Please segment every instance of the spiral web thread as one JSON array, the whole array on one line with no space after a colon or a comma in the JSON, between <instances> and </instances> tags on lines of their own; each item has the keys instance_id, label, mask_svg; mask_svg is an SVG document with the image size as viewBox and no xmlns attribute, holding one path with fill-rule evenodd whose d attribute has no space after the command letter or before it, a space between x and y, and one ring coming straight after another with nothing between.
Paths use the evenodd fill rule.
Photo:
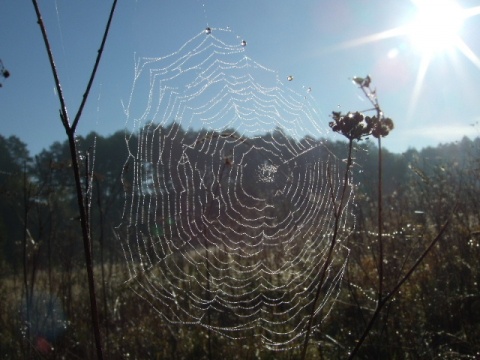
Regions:
<instances>
[{"instance_id":1,"label":"spiral web thread","mask_svg":"<svg viewBox=\"0 0 480 360\"><path fill-rule=\"evenodd\" d=\"M134 80L130 98L124 106L127 122L132 131L125 137L130 154L122 175L125 192L124 218L118 232L127 263L131 287L157 311L162 324L197 325L231 339L258 338L269 349L282 350L300 346L305 335L309 315L312 309L320 275L331 243L334 223L334 204L340 197L345 166L333 156L319 139L324 133L309 88L297 93L280 81L276 73L247 57L247 44L227 29L207 29L186 42L178 51L164 57L136 59ZM347 231L348 210L342 213L340 235L336 239L333 259L327 271L320 298L315 304L314 335L336 300L349 251L343 244ZM347 202L351 202L351 194L348 188Z\"/></svg>"}]
</instances>

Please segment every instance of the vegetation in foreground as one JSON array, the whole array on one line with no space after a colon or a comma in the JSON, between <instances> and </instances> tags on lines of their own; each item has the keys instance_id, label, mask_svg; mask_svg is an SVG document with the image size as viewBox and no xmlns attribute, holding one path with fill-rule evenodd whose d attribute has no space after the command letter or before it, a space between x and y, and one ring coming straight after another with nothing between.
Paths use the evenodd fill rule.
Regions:
<instances>
[{"instance_id":1,"label":"vegetation in foreground","mask_svg":"<svg viewBox=\"0 0 480 360\"><path fill-rule=\"evenodd\" d=\"M464 139L460 142L397 155L384 150L384 277L386 290L395 283L416 259L439 230L456 204L457 209L444 236L381 315L359 353L357 358L370 359L386 358L393 359L423 358L442 359L475 358L479 352L480 310L479 280L480 224L478 202L480 195L479 172L480 140ZM3 358L95 358L95 349L92 337L87 285L73 189L67 144L56 143L34 158L30 158L25 144L15 137L0 137L0 193L4 200L0 204L1 279L0 286L0 351ZM126 157L123 132L105 138L92 134L78 143L91 144L96 136L96 158L91 211L98 299L105 358L137 358L196 359L207 358L207 332L202 328L170 325L162 321L158 313L134 293L135 284L126 286L125 260L112 231L119 218L124 201L120 173ZM347 239L351 252L340 295L332 312L322 326L322 332L314 333L307 358L344 359L361 334L375 307L377 261L375 257L377 208L375 204L376 186L370 179L376 165L376 146L368 141L355 144L354 178L356 183L355 232ZM300 352L296 349L279 353L266 351L257 338L235 341L213 334L214 358L249 359L298 358ZM340 158L344 158L346 147L342 142L330 142L326 145Z\"/></svg>"}]
</instances>

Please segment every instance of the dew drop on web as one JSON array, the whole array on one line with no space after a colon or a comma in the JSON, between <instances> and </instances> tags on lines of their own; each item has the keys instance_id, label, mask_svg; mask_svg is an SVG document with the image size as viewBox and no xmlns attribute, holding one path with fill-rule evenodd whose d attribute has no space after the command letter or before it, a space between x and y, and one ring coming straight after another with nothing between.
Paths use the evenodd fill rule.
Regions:
<instances>
[{"instance_id":1,"label":"dew drop on web","mask_svg":"<svg viewBox=\"0 0 480 360\"><path fill-rule=\"evenodd\" d=\"M290 74L287 78L288 81L292 81L293 80L293 76L291 75Z\"/></svg>"},{"instance_id":2,"label":"dew drop on web","mask_svg":"<svg viewBox=\"0 0 480 360\"><path fill-rule=\"evenodd\" d=\"M205 34L209 35L209 33L210 35L212 31L210 27L207 27L205 30Z\"/></svg>"},{"instance_id":3,"label":"dew drop on web","mask_svg":"<svg viewBox=\"0 0 480 360\"><path fill-rule=\"evenodd\" d=\"M247 44L248 43L244 40L242 40L241 45L245 47Z\"/></svg>"}]
</instances>

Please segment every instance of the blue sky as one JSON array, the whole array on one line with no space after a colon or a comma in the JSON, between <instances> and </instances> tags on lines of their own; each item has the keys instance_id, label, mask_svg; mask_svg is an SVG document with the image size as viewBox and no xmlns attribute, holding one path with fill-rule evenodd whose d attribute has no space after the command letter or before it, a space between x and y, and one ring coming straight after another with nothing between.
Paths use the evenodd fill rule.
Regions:
<instances>
[{"instance_id":1,"label":"blue sky","mask_svg":"<svg viewBox=\"0 0 480 360\"><path fill-rule=\"evenodd\" d=\"M124 127L126 119L120 102L129 98L134 74L134 56L162 56L172 53L207 26L230 29L239 37L248 41L248 56L267 67L276 70L281 79L293 74L294 80L289 85L299 90L310 86L326 125L332 110L363 110L370 107L348 78L370 74L376 87L384 113L394 120L396 128L383 144L391 151L402 152L411 147L418 148L480 135L480 93L480 40L480 15L474 11L464 22L459 34L465 44L464 48L434 53L426 65L425 53L415 46L411 36L378 36L386 31L404 26L412 21L418 9L414 3L406 0L293 1L289 0L195 1L124 0L119 2L101 64L78 130L80 135L94 131L106 136ZM10 78L2 80L3 86L0 90L0 135L16 135L27 144L33 155L57 141L64 141L66 137L58 115L59 104L32 2L8 0L2 4L0 15L0 57L11 74ZM60 0L38 0L52 45L70 116L75 114L94 62L111 4L105 0L86 0L79 2ZM466 0L458 3L464 8L476 8L479 2ZM329 134L334 139L339 137L335 134Z\"/></svg>"}]
</instances>

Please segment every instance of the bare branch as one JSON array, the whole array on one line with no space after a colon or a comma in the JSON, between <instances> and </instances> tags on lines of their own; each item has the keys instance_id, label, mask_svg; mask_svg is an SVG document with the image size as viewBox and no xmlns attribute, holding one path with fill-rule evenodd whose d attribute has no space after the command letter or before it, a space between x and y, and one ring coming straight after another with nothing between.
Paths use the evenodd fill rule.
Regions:
<instances>
[{"instance_id":1,"label":"bare branch","mask_svg":"<svg viewBox=\"0 0 480 360\"><path fill-rule=\"evenodd\" d=\"M81 117L82 112L86 102L94 79L99 65L108 34L115 9L116 8L117 0L114 0L112 6L100 47L98 51L97 57L88 83L80 105L72 125L72 129L74 132L76 128Z\"/></svg>"}]
</instances>

